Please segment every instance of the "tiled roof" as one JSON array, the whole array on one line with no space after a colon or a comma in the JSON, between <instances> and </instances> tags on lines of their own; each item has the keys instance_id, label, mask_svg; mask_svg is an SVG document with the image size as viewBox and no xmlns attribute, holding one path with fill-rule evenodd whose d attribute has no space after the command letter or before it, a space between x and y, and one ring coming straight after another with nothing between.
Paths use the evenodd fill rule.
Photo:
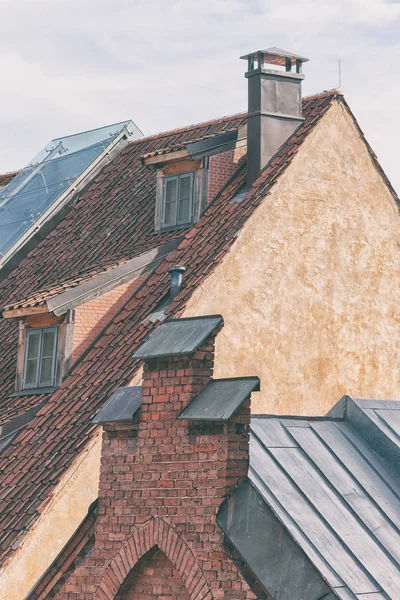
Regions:
<instances>
[{"instance_id":1,"label":"tiled roof","mask_svg":"<svg viewBox=\"0 0 400 600\"><path fill-rule=\"evenodd\" d=\"M4 187L17 175L19 171L15 171L13 172L9 172L2 174L0 174L0 188Z\"/></svg>"},{"instance_id":2,"label":"tiled roof","mask_svg":"<svg viewBox=\"0 0 400 600\"><path fill-rule=\"evenodd\" d=\"M161 232L154 235L155 183L154 174L141 164L140 158L144 153L163 147L191 141L203 135L208 136L245 124L245 115L241 114L133 141L97 176L85 193L78 195L76 204L53 231L36 247L28 255L0 285L0 307L18 302L33 295L32 301L36 299L36 290L56 290L61 282L79 281L82 273L98 272L100 268L131 259L170 240L182 236L182 231ZM14 391L18 332L18 324L2 318L0 322L0 424L16 416L15 404L28 408L38 403L36 397L27 396L17 402L8 400L6 396ZM9 350L15 347L15 352Z\"/></svg>"},{"instance_id":3,"label":"tiled roof","mask_svg":"<svg viewBox=\"0 0 400 600\"><path fill-rule=\"evenodd\" d=\"M46 286L39 290L34 290L32 294L24 298L20 299L16 302L2 307L3 311L8 310L14 310L23 308L27 308L45 305L49 299L75 287L96 277L100 274L108 271L123 263L128 261L130 259L125 259L106 265L100 266L84 271L79 272L72 278L66 280L56 281L58 282Z\"/></svg>"},{"instance_id":4,"label":"tiled roof","mask_svg":"<svg viewBox=\"0 0 400 600\"><path fill-rule=\"evenodd\" d=\"M132 353L158 324L145 319L165 295L169 286L167 271L170 264L184 264L186 268L184 288L167 310L168 314L179 316L191 294L217 266L234 242L236 234L293 159L300 145L338 96L331 93L304 100L304 122L278 153L241 202L228 202L245 182L245 163L241 165L230 183L209 206L199 222L189 230L177 249L164 259L98 338L96 342L30 424L0 456L0 529L0 544L3 560L8 557L32 525L48 499L49 494L65 471L87 443L96 427L90 421L116 388L130 383L141 362L132 358ZM55 280L57 273L65 279L74 276L79 270L92 268L100 261L132 257L183 232L153 234L155 175L141 165L140 157L147 152L193 139L232 127L234 122L238 128L245 123L245 117L241 115L167 134L133 142L105 169L62 222L22 263L8 278L4 287L4 298L27 296L28 292ZM15 361L9 350L16 341L16 331L2 321L0 339L9 338L0 357L3 362L1 387L4 397L13 389Z\"/></svg>"}]
</instances>

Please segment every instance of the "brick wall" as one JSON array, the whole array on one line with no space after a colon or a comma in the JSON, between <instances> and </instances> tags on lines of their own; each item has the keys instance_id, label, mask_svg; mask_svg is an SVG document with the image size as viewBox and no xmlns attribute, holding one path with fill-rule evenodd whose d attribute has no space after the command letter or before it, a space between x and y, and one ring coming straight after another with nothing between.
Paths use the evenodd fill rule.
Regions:
<instances>
[{"instance_id":1,"label":"brick wall","mask_svg":"<svg viewBox=\"0 0 400 600\"><path fill-rule=\"evenodd\" d=\"M75 311L75 319L73 337L73 345L72 362L75 362L79 357L90 345L101 331L122 307L148 275L143 275L112 290L94 299L79 307Z\"/></svg>"},{"instance_id":2,"label":"brick wall","mask_svg":"<svg viewBox=\"0 0 400 600\"><path fill-rule=\"evenodd\" d=\"M240 149L233 150L219 154L210 157L209 172L208 197L208 202L212 201L216 194L220 191L233 175L237 168L239 160L246 152L246 148L238 148Z\"/></svg>"},{"instance_id":3,"label":"brick wall","mask_svg":"<svg viewBox=\"0 0 400 600\"><path fill-rule=\"evenodd\" d=\"M248 435L251 403L247 400L230 421L223 424L203 424L197 427L178 418L181 411L212 377L215 341L212 337L193 355L146 362L144 368L141 410L136 422L111 423L104 425L98 513L94 548L57 596L57 600L132 600L153 600L164 596L170 600L239 600L255 598L224 546L223 534L216 522L216 514L223 500L231 489L246 479L248 465ZM173 589L162 587L172 572Z\"/></svg>"},{"instance_id":4,"label":"brick wall","mask_svg":"<svg viewBox=\"0 0 400 600\"><path fill-rule=\"evenodd\" d=\"M149 599L170 600L174 599L185 600L191 600L185 588L182 578L171 562L161 550L154 551L150 551L140 562L140 564L131 577L128 584L118 596L118 600L126 600Z\"/></svg>"}]
</instances>

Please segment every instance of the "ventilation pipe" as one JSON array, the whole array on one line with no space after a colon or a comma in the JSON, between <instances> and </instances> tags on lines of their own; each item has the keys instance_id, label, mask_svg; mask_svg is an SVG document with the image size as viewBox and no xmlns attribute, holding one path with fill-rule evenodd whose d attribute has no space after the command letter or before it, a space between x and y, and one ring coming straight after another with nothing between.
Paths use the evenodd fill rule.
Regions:
<instances>
[{"instance_id":1,"label":"ventilation pipe","mask_svg":"<svg viewBox=\"0 0 400 600\"><path fill-rule=\"evenodd\" d=\"M178 265L174 265L168 269L169 274L171 279L170 296L171 300L175 298L180 292L182 288L182 284L183 274L185 272L186 268L183 266Z\"/></svg>"}]
</instances>

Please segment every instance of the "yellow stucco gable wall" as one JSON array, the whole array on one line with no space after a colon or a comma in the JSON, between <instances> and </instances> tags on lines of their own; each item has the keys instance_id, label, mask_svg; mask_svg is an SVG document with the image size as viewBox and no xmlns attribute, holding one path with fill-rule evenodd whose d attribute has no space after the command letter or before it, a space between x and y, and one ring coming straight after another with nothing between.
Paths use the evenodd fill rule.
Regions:
<instances>
[{"instance_id":1,"label":"yellow stucco gable wall","mask_svg":"<svg viewBox=\"0 0 400 600\"><path fill-rule=\"evenodd\" d=\"M32 588L42 576L81 524L87 514L89 507L98 497L98 491L102 435L100 428L88 444L61 479L43 512L20 546L0 571L0 600L23 600Z\"/></svg>"},{"instance_id":2,"label":"yellow stucco gable wall","mask_svg":"<svg viewBox=\"0 0 400 600\"><path fill-rule=\"evenodd\" d=\"M215 377L260 375L262 392L253 395L252 411L266 413L324 415L344 393L358 397L395 399L399 397L399 387L400 227L398 208L376 169L350 115L342 104L336 102L305 142L291 165L243 228L225 260L192 296L184 316L219 313L224 316L225 326L217 340Z\"/></svg>"}]
</instances>

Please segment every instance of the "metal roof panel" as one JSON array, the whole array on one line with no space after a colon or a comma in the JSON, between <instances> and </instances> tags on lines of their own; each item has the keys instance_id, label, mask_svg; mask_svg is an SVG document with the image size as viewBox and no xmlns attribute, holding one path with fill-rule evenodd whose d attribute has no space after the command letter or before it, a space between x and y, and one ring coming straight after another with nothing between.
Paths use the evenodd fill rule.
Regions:
<instances>
[{"instance_id":1,"label":"metal roof panel","mask_svg":"<svg viewBox=\"0 0 400 600\"><path fill-rule=\"evenodd\" d=\"M137 411L140 409L141 403L142 390L141 386L130 386L128 387L121 387L116 390L98 413L93 420L93 423L105 423L132 420Z\"/></svg>"},{"instance_id":2,"label":"metal roof panel","mask_svg":"<svg viewBox=\"0 0 400 600\"><path fill-rule=\"evenodd\" d=\"M245 399L249 397L252 391L260 390L260 381L258 377L246 377L242 378L235 378L214 380L210 381L182 412L179 417L181 419L211 421L218 420L225 421L229 420Z\"/></svg>"},{"instance_id":3,"label":"metal roof panel","mask_svg":"<svg viewBox=\"0 0 400 600\"><path fill-rule=\"evenodd\" d=\"M133 355L133 358L158 358L177 355L188 354L195 352L199 347L219 326L223 324L223 317L219 314L210 316L176 319L169 320L161 324L147 340Z\"/></svg>"},{"instance_id":4,"label":"metal roof panel","mask_svg":"<svg viewBox=\"0 0 400 600\"><path fill-rule=\"evenodd\" d=\"M298 420L288 417L259 416L251 420L249 479L285 527L340 598L384 598L397 599L400 586L400 493L398 482L399 466L396 471L387 464L385 438L392 443L396 440L398 423L398 403L370 401L357 401L347 398L343 419L333 419L331 415L325 419L309 418Z\"/></svg>"}]
</instances>

